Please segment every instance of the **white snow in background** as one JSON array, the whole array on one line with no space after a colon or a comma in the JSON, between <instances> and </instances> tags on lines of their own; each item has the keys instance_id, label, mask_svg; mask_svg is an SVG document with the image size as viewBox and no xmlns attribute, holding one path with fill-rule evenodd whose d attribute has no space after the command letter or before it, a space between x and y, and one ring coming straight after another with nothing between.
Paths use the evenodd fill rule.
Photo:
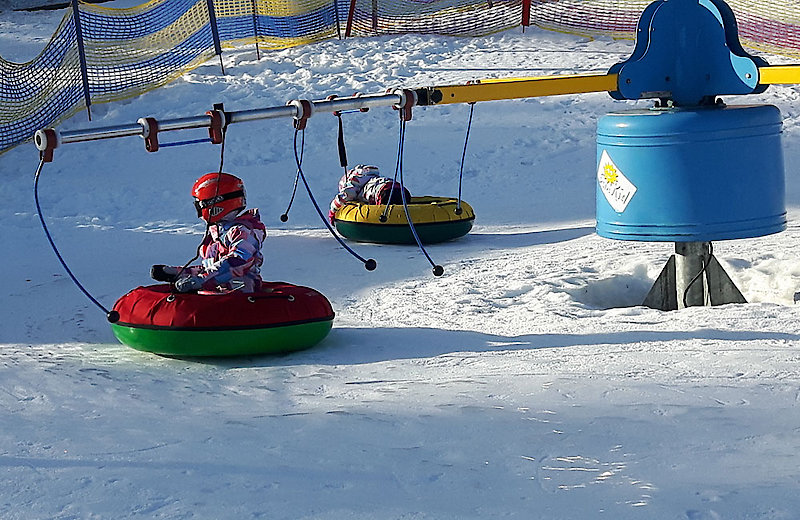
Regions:
<instances>
[{"instance_id":1,"label":"white snow in background","mask_svg":"<svg viewBox=\"0 0 800 520\"><path fill-rule=\"evenodd\" d=\"M800 287L798 212L798 88L772 86L763 95L726 99L730 103L774 103L785 116L784 141L790 224L785 232L763 238L715 242L714 252L750 303L661 313L639 305L674 248L670 243L618 242L594 234L596 120L611 110L647 103L622 103L602 93L477 104L464 170L463 197L476 209L476 226L466 238L426 248L446 274L437 279L417 247L351 244L357 252L378 261L378 270L369 273L328 235L303 190L299 192L287 223L278 221L289 200L295 173L290 120L270 120L229 127L224 169L245 178L250 204L259 207L269 230L265 251L264 277L314 287L329 297L337 314L332 332L318 347L288 355L206 360L169 359L118 345L103 315L69 280L46 241L33 202L33 176L39 156L31 143L0 155L4 199L0 209L6 240L0 356L0 518L7 519L462 519L466 518L633 519L799 518L800 462L800 328L793 296ZM213 60L163 88L126 101L94 106L91 124L82 112L63 125L62 130L132 123L144 115L163 119L199 115L221 101L229 111L284 105L288 100L462 82L470 79L603 71L630 54L633 42L517 30L474 39L414 35L332 41L255 56L253 48L224 51L226 76ZM151 263L185 263L203 234L188 193L194 179L219 166L219 146L173 147L148 155L138 137L63 145L40 177L42 211L63 257L91 293L108 307L129 289L147 283ZM406 130L404 177L413 195L456 195L468 106L416 108ZM393 175L398 141L397 113L387 108L343 116L350 163L374 163ZM327 206L341 172L336 153L336 118L319 113L309 120L303 166L319 204ZM0 56L26 62L42 50L64 12L30 12L0 11ZM162 142L188 138L204 132L162 133Z\"/></svg>"}]
</instances>

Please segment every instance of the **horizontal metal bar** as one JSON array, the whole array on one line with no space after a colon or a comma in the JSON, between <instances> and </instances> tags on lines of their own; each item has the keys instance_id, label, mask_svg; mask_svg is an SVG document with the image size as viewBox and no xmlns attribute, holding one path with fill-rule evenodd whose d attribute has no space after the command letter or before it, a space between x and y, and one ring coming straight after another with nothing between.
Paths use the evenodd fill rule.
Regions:
<instances>
[{"instance_id":1,"label":"horizontal metal bar","mask_svg":"<svg viewBox=\"0 0 800 520\"><path fill-rule=\"evenodd\" d=\"M386 94L366 95L359 96L336 98L329 100L325 100L313 101L314 112L325 112L330 113L347 110L356 110L373 108L390 106L398 104L402 102L402 95L398 93L390 93Z\"/></svg>"},{"instance_id":2,"label":"horizontal metal bar","mask_svg":"<svg viewBox=\"0 0 800 520\"><path fill-rule=\"evenodd\" d=\"M208 114L201 116L197 116L166 120L158 120L158 132L198 128L207 128L211 126L211 118Z\"/></svg>"},{"instance_id":3,"label":"horizontal metal bar","mask_svg":"<svg viewBox=\"0 0 800 520\"><path fill-rule=\"evenodd\" d=\"M60 143L62 144L131 136L139 135L143 135L143 126L137 123L123 125L103 127L95 129L64 131L60 135ZM167 131L198 128L206 128L210 126L211 117L207 115L158 121L158 131Z\"/></svg>"},{"instance_id":4,"label":"horizontal metal bar","mask_svg":"<svg viewBox=\"0 0 800 520\"><path fill-rule=\"evenodd\" d=\"M618 74L576 74L572 75L480 80L465 84L428 87L417 90L417 94L424 93L424 97L418 101L419 105L470 103L486 101L596 92L617 90ZM313 113L358 110L403 104L403 93L399 89L388 93L351 96L312 101ZM66 131L60 134L60 144L138 135L143 135L142 126L137 123L92 129ZM294 117L298 116L298 107L289 105L231 112L226 112L228 124L275 118ZM763 85L800 83L800 65L759 67L759 83ZM198 116L158 121L158 131L167 131L198 128L207 128L211 126L211 116Z\"/></svg>"},{"instance_id":5,"label":"horizontal metal bar","mask_svg":"<svg viewBox=\"0 0 800 520\"><path fill-rule=\"evenodd\" d=\"M130 124L104 127L93 130L76 130L61 132L60 137L61 144L70 143L129 136L138 135L142 135L142 126L138 124Z\"/></svg>"},{"instance_id":6,"label":"horizontal metal bar","mask_svg":"<svg viewBox=\"0 0 800 520\"><path fill-rule=\"evenodd\" d=\"M226 116L229 124L275 118L288 117L294 117L297 113L296 107L292 106L279 106L267 108L247 110L234 112L226 112Z\"/></svg>"},{"instance_id":7,"label":"horizontal metal bar","mask_svg":"<svg viewBox=\"0 0 800 520\"><path fill-rule=\"evenodd\" d=\"M397 92L383 94L363 95L312 101L313 108L312 115L316 112L334 112L344 110L357 110L385 106L391 106L402 102L402 94ZM138 135L143 136L143 126L137 123L133 124L103 127L92 129L66 131L60 134L60 144L71 143ZM284 105L250 110L225 112L228 124L276 118L293 117L298 116L298 108L293 105ZM207 128L211 126L211 117L206 115L181 118L157 120L158 132L200 128Z\"/></svg>"}]
</instances>

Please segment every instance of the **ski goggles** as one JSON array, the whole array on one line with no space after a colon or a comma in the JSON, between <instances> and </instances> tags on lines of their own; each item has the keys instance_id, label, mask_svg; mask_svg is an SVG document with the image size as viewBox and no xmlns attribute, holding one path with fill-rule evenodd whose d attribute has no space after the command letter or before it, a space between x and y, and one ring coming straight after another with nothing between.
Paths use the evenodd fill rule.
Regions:
<instances>
[{"instance_id":1,"label":"ski goggles","mask_svg":"<svg viewBox=\"0 0 800 520\"><path fill-rule=\"evenodd\" d=\"M224 201L241 197L244 197L245 194L243 190L239 190L215 196L207 199L195 199L194 204L198 217L202 217L202 211L212 207L217 204Z\"/></svg>"}]
</instances>

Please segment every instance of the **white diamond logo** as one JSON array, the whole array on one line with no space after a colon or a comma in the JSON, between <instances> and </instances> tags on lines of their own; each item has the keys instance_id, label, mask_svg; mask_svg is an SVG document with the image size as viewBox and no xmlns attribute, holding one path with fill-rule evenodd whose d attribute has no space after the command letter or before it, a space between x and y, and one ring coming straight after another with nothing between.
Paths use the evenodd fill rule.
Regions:
<instances>
[{"instance_id":1,"label":"white diamond logo","mask_svg":"<svg viewBox=\"0 0 800 520\"><path fill-rule=\"evenodd\" d=\"M622 172L611 159L606 150L603 150L600 161L598 165L597 176L598 184L606 199L611 206L616 212L620 213L624 212L627 206L638 189Z\"/></svg>"}]
</instances>

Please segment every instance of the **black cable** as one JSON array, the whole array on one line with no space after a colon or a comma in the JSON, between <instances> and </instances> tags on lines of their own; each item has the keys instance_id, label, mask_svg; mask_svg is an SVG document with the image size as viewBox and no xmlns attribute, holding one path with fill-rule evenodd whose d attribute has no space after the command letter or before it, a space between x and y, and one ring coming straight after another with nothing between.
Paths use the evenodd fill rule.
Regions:
<instances>
[{"instance_id":1,"label":"black cable","mask_svg":"<svg viewBox=\"0 0 800 520\"><path fill-rule=\"evenodd\" d=\"M688 308L687 301L688 293L691 287L703 274L703 273L707 272L708 264L705 260L703 260L701 269L690 281L687 285L682 298L683 302L684 308ZM709 261L713 253L713 246L710 241L708 244L708 253Z\"/></svg>"},{"instance_id":2,"label":"black cable","mask_svg":"<svg viewBox=\"0 0 800 520\"><path fill-rule=\"evenodd\" d=\"M400 188L404 211L409 227L416 242L420 250L426 258L432 267L433 274L438 277L442 275L444 271L442 266L435 264L425 249L418 235L409 213L403 177L403 150L404 146L406 121L403 117L403 112L400 110L400 126L398 152L398 156L396 165L395 178L399 175L400 181Z\"/></svg>"},{"instance_id":3,"label":"black cable","mask_svg":"<svg viewBox=\"0 0 800 520\"><path fill-rule=\"evenodd\" d=\"M288 214L293 204L296 194L299 178L300 173L299 170L296 173L293 186L292 194L286 210L280 217L281 222L287 222L289 217L288 218ZM301 144L300 161L302 164L304 149L304 132L301 138Z\"/></svg>"},{"instance_id":4,"label":"black cable","mask_svg":"<svg viewBox=\"0 0 800 520\"><path fill-rule=\"evenodd\" d=\"M299 170L295 176L292 193L289 202L285 211L280 217L281 222L287 222L289 218L288 214L292 206L296 194L299 178Z\"/></svg>"},{"instance_id":5,"label":"black cable","mask_svg":"<svg viewBox=\"0 0 800 520\"><path fill-rule=\"evenodd\" d=\"M338 119L338 129L337 144L340 163L340 166L344 168L346 173L348 162L345 144L344 139L343 128L343 124L342 120L341 113L337 113L336 115Z\"/></svg>"},{"instance_id":6,"label":"black cable","mask_svg":"<svg viewBox=\"0 0 800 520\"><path fill-rule=\"evenodd\" d=\"M298 174L304 185L312 203L319 216L331 234L339 243L343 247L352 255L363 263L366 269L370 271L374 270L378 263L373 259L365 259L359 255L344 242L333 229L327 218L322 212L315 199L302 169L302 150L298 155L297 137L300 130L295 128L294 141L294 154L296 162ZM301 140L304 144L304 129Z\"/></svg>"},{"instance_id":7,"label":"black cable","mask_svg":"<svg viewBox=\"0 0 800 520\"><path fill-rule=\"evenodd\" d=\"M86 296L99 308L105 313L107 320L111 323L116 323L120 317L118 312L114 310L110 311L91 295L78 280L69 268L58 250L54 242L43 217L38 194L38 187L40 175L45 160L42 158L37 169L35 174L34 191L34 198L38 216L46 236L53 250L59 261L69 276L75 284L81 291Z\"/></svg>"},{"instance_id":8,"label":"black cable","mask_svg":"<svg viewBox=\"0 0 800 520\"><path fill-rule=\"evenodd\" d=\"M220 160L220 164L218 172L220 175L223 171L224 158L226 135L227 129L227 125L223 125L221 129L221 137ZM217 190L219 187L217 184Z\"/></svg>"},{"instance_id":9,"label":"black cable","mask_svg":"<svg viewBox=\"0 0 800 520\"><path fill-rule=\"evenodd\" d=\"M173 294L175 294L177 290L174 283L192 263L200 257L202 246L210 232L210 223L206 222L204 235L200 243L197 247L195 256L189 260L180 268L175 276L175 281L170 282L170 289ZM219 195L220 183L221 175L223 170L225 146L227 127L227 123L221 127L221 135L220 162L217 174L217 180L214 199Z\"/></svg>"},{"instance_id":10,"label":"black cable","mask_svg":"<svg viewBox=\"0 0 800 520\"><path fill-rule=\"evenodd\" d=\"M402 118L402 111L400 111L401 117L400 139L398 147L398 159L396 163L395 173L393 177L388 199L390 202L393 198L393 194L397 183L399 170L402 161L401 158L405 129L405 123ZM379 217L379 221L383 223L387 222L390 204L387 203L382 213ZM405 186L401 186L402 189Z\"/></svg>"},{"instance_id":11,"label":"black cable","mask_svg":"<svg viewBox=\"0 0 800 520\"><path fill-rule=\"evenodd\" d=\"M473 101L470 106L469 116L464 145L461 158L459 175L458 194L457 205L455 211L455 215L461 215L463 211L461 205L462 186L463 172L467 148L473 116L475 103Z\"/></svg>"}]
</instances>

